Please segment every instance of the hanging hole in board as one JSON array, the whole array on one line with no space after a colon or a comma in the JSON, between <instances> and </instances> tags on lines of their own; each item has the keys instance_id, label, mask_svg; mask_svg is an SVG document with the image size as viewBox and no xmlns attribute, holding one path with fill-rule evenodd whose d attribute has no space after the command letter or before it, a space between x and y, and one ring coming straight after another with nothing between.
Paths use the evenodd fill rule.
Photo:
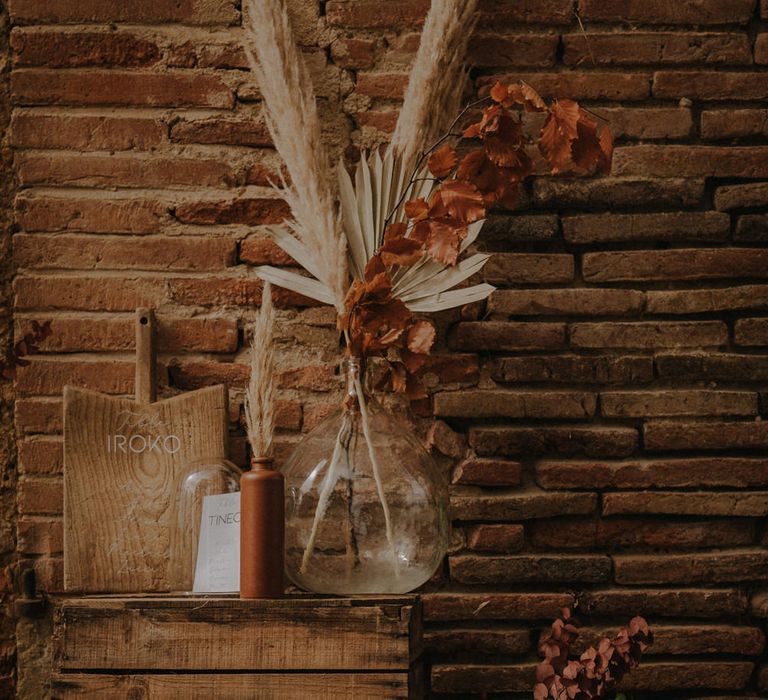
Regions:
<instances>
[{"instance_id":1,"label":"hanging hole in board","mask_svg":"<svg viewBox=\"0 0 768 700\"><path fill-rule=\"evenodd\" d=\"M148 323L148 319L146 316L142 316L140 319L140 324L143 325L147 325Z\"/></svg>"}]
</instances>

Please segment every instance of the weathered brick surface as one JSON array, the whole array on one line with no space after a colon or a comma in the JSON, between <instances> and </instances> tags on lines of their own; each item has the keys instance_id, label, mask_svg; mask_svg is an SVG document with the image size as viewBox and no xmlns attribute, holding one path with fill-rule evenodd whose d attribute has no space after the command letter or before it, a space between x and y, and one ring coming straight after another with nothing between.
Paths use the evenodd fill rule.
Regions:
<instances>
[{"instance_id":1,"label":"weathered brick surface","mask_svg":"<svg viewBox=\"0 0 768 700\"><path fill-rule=\"evenodd\" d=\"M540 159L512 211L493 209L474 248L493 257L477 279L499 288L487 302L438 316L439 342L424 371L430 396L412 404L412 418L451 484L451 553L424 598L432 689L436 696L531 696L538 635L563 606L577 607L587 626L583 642L642 613L657 631L656 648L630 681L644 698L734 700L768 688L764 639L768 482L768 215L768 31L768 0L480 0L480 22L469 42L470 94L486 94L497 78L525 79L549 97L576 97L610 126L617 143L613 171L608 177L548 176ZM231 0L11 0L4 31L1 124L8 127L3 158L15 171L2 184L0 314L8 331L24 332L34 319L53 321L54 334L17 379L15 411L4 410L0 447L0 578L0 609L8 611L6 563L34 564L42 591L62 590L62 388L66 382L113 394L133 393L132 312L140 305L157 309L161 357L159 381L164 396L224 381L230 387L231 455L238 464L248 460L241 414L252 319L263 292L252 265L295 265L258 227L282 222L290 212L270 187L281 171L240 42L242 4ZM425 0L290 0L288 10L319 97L324 134L335 158L378 146L393 131L429 1ZM277 455L279 461L335 406L337 341L333 311L290 291L272 288L279 321ZM17 696L42 698L45 673L25 632ZM11 673L13 624L0 614L0 687ZM534 114L526 134L535 135L543 121Z\"/></svg>"}]
</instances>

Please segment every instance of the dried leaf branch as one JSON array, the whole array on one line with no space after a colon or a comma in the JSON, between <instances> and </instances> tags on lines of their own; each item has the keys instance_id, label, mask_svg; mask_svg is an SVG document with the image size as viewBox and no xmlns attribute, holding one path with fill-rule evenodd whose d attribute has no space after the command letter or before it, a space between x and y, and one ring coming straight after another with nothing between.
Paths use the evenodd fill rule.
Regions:
<instances>
[{"instance_id":1,"label":"dried leaf branch","mask_svg":"<svg viewBox=\"0 0 768 700\"><path fill-rule=\"evenodd\" d=\"M420 44L411 73L402 108L391 143L396 152L400 154L406 164L411 163L416 156L444 130L446 123L458 109L466 82L463 67L467 46L476 22L477 0L433 0L423 28Z\"/></svg>"},{"instance_id":2,"label":"dried leaf branch","mask_svg":"<svg viewBox=\"0 0 768 700\"><path fill-rule=\"evenodd\" d=\"M335 178L322 142L320 125L311 78L294 42L285 5L282 0L244 0L244 44L250 67L258 81L263 98L266 122L275 145L285 163L290 183L283 182L281 193L291 208L293 219L289 226L295 239L293 245L302 259L312 261L309 268L323 287L327 301L341 311L348 284L346 262L346 243L335 208L332 184Z\"/></svg>"},{"instance_id":3,"label":"dried leaf branch","mask_svg":"<svg viewBox=\"0 0 768 700\"><path fill-rule=\"evenodd\" d=\"M245 410L248 436L253 457L271 457L274 428L274 353L273 340L274 312L271 295L271 286L269 282L265 282L262 294L261 308L253 330L251 341L251 355L250 378L245 397Z\"/></svg>"},{"instance_id":4,"label":"dried leaf branch","mask_svg":"<svg viewBox=\"0 0 768 700\"><path fill-rule=\"evenodd\" d=\"M41 324L37 321L32 321L32 328L31 332L26 333L22 339L14 344L7 354L4 360L0 362L0 376L6 379L15 379L18 367L23 367L27 366L31 363L23 357L35 354L39 352L39 344L43 342L52 334L51 325L51 320Z\"/></svg>"}]
</instances>

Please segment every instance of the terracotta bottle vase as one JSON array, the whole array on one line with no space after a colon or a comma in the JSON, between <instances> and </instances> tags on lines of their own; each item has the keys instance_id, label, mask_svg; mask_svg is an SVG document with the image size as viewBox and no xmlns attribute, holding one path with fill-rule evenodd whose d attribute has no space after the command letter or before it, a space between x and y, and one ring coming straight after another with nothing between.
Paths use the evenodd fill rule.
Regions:
<instances>
[{"instance_id":1,"label":"terracotta bottle vase","mask_svg":"<svg viewBox=\"0 0 768 700\"><path fill-rule=\"evenodd\" d=\"M282 474L273 468L272 460L268 458L252 458L251 470L241 475L240 572L240 597L245 599L274 598L282 597L284 593L283 575L284 569L284 479Z\"/></svg>"}]
</instances>

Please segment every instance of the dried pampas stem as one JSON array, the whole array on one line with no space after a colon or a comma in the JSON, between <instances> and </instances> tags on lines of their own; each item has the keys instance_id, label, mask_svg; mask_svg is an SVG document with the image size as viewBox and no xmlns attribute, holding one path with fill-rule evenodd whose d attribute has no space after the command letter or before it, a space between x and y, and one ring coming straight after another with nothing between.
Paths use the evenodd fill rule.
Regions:
<instances>
[{"instance_id":1,"label":"dried pampas stem","mask_svg":"<svg viewBox=\"0 0 768 700\"><path fill-rule=\"evenodd\" d=\"M392 147L403 156L404 163L408 164L446 128L446 122L457 110L464 89L466 78L463 67L468 43L476 22L477 0L432 0L431 8L425 22L417 55L411 73L402 108L392 140Z\"/></svg>"},{"instance_id":2,"label":"dried pampas stem","mask_svg":"<svg viewBox=\"0 0 768 700\"><path fill-rule=\"evenodd\" d=\"M285 5L282 0L244 0L244 46L251 70L257 78L263 99L266 122L275 145L285 164L291 184L284 184L281 194L290 206L294 219L290 226L294 234L315 262L318 279L327 289L334 305L341 312L348 285L346 262L346 243L335 208L332 184L336 180L321 139L321 130L311 78L294 42Z\"/></svg>"},{"instance_id":3,"label":"dried pampas stem","mask_svg":"<svg viewBox=\"0 0 768 700\"><path fill-rule=\"evenodd\" d=\"M253 457L271 457L274 428L274 359L273 336L274 313L271 296L271 286L268 282L264 284L260 313L254 326L251 341L251 355L250 378L245 397L245 410L248 436Z\"/></svg>"}]
</instances>

